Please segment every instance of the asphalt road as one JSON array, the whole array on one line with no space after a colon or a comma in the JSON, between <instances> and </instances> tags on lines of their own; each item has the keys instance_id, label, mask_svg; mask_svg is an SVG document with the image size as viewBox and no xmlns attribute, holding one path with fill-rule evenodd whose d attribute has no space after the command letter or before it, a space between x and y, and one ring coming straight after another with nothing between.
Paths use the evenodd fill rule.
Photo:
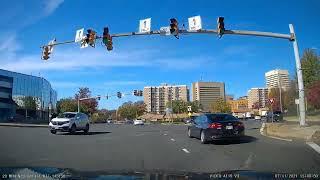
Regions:
<instances>
[{"instance_id":1,"label":"asphalt road","mask_svg":"<svg viewBox=\"0 0 320 180\"><path fill-rule=\"evenodd\" d=\"M191 139L187 137L186 132L187 126L183 125L147 125L143 126L98 124L92 125L89 134L85 135L81 132L74 135L66 133L60 133L56 135L51 134L47 128L9 127L0 127L1 146L0 149L0 167L46 167L69 168L81 171L111 171L115 170L130 171L153 171L157 170L162 171L210 172L216 172L230 170L250 170L267 172L296 173L320 173L320 155L303 142L297 141L290 142L274 139L260 135L259 130L261 123L250 120L245 122L246 136L241 142L223 142L211 144L201 144L198 139Z\"/></svg>"}]
</instances>

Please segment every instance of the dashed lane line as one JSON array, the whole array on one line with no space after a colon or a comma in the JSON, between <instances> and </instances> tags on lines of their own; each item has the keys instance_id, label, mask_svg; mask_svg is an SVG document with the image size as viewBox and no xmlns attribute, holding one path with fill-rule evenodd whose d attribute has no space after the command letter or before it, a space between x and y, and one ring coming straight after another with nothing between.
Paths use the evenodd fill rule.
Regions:
<instances>
[{"instance_id":1,"label":"dashed lane line","mask_svg":"<svg viewBox=\"0 0 320 180\"><path fill-rule=\"evenodd\" d=\"M183 148L182 150L186 153L190 153L187 149Z\"/></svg>"}]
</instances>

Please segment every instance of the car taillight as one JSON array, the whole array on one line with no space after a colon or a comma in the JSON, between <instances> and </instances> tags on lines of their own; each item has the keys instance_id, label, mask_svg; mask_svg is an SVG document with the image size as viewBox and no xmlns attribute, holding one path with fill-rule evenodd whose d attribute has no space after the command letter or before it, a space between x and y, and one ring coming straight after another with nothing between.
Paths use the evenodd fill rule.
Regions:
<instances>
[{"instance_id":1,"label":"car taillight","mask_svg":"<svg viewBox=\"0 0 320 180\"><path fill-rule=\"evenodd\" d=\"M211 123L213 124L209 124L209 128L216 129L221 129L222 128L222 124L218 123Z\"/></svg>"}]
</instances>

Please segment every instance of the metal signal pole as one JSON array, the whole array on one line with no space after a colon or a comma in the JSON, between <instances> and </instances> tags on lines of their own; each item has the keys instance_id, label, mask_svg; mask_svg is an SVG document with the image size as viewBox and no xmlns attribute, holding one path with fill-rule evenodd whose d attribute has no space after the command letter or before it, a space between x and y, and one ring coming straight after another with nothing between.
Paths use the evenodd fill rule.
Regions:
<instances>
[{"instance_id":1,"label":"metal signal pole","mask_svg":"<svg viewBox=\"0 0 320 180\"><path fill-rule=\"evenodd\" d=\"M195 30L185 30L183 29L178 31L180 35L189 34L219 34L220 36L229 34L230 35L243 35L250 36L269 37L290 40L293 44L297 72L299 91L299 104L300 122L300 126L304 126L306 125L305 106L305 102L304 87L303 82L301 65L298 48L297 41L293 26L292 24L289 24L290 34L284 34L268 32L253 31L241 30L224 30L223 34L218 33L218 30L214 30L210 29L206 30L205 29ZM163 33L159 30L155 30L157 31L143 32L133 32L125 33L111 34L111 37L120 37L144 35L160 35ZM44 47L59 45L63 44L76 43L73 41L67 41L63 42L57 43L56 42L52 44L43 46L40 48L46 48ZM101 39L102 37L97 36L96 39Z\"/></svg>"}]
</instances>

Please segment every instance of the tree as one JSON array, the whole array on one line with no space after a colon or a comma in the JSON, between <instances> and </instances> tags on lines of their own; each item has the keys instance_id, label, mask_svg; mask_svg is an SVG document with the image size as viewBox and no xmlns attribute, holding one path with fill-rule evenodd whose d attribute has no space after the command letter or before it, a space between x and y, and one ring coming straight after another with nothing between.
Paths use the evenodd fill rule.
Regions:
<instances>
[{"instance_id":1,"label":"tree","mask_svg":"<svg viewBox=\"0 0 320 180\"><path fill-rule=\"evenodd\" d=\"M200 105L198 101L191 102L187 102L182 100L174 100L173 99L172 104L173 113L187 113L188 111L188 106L191 106L192 112L199 112ZM171 102L169 102L171 101L167 102L166 106L167 108L171 108Z\"/></svg>"},{"instance_id":2,"label":"tree","mask_svg":"<svg viewBox=\"0 0 320 180\"><path fill-rule=\"evenodd\" d=\"M63 98L65 99L60 99L57 103L57 110L58 114L66 112L76 112L77 110L77 101L75 99L69 98Z\"/></svg>"},{"instance_id":3,"label":"tree","mask_svg":"<svg viewBox=\"0 0 320 180\"><path fill-rule=\"evenodd\" d=\"M301 65L303 73L303 77L304 85L307 89L308 88L313 84L313 82L320 80L320 57L316 54L314 50L308 49L306 50L305 50L301 59Z\"/></svg>"},{"instance_id":4,"label":"tree","mask_svg":"<svg viewBox=\"0 0 320 180\"><path fill-rule=\"evenodd\" d=\"M211 111L217 113L217 112L222 113L231 113L231 108L230 104L225 101L221 98L218 99L218 100L211 104Z\"/></svg>"},{"instance_id":5,"label":"tree","mask_svg":"<svg viewBox=\"0 0 320 180\"><path fill-rule=\"evenodd\" d=\"M320 109L320 80L315 82L309 87L307 95L307 99L310 104L311 105L316 109Z\"/></svg>"},{"instance_id":6,"label":"tree","mask_svg":"<svg viewBox=\"0 0 320 180\"><path fill-rule=\"evenodd\" d=\"M21 97L23 98L21 99L23 103L23 108L25 109L32 110L36 110L37 108L37 104L35 99L31 96L23 96L25 97Z\"/></svg>"},{"instance_id":7,"label":"tree","mask_svg":"<svg viewBox=\"0 0 320 180\"><path fill-rule=\"evenodd\" d=\"M96 112L97 112L98 102L96 99L86 99L88 100L84 100L80 101L80 106L81 112L83 112L90 115ZM76 101L78 98L90 98L91 96L91 91L86 87L80 87L78 93L77 93L74 95Z\"/></svg>"},{"instance_id":8,"label":"tree","mask_svg":"<svg viewBox=\"0 0 320 180\"><path fill-rule=\"evenodd\" d=\"M122 119L126 118L129 119L133 119L144 114L146 106L142 101L140 101L133 103L130 101L123 103L118 109L118 114Z\"/></svg>"},{"instance_id":9,"label":"tree","mask_svg":"<svg viewBox=\"0 0 320 180\"><path fill-rule=\"evenodd\" d=\"M269 90L268 97L270 99L274 99L273 104L269 104L268 102L268 105L269 109L272 109L274 111L279 111L281 110L280 105L280 93L279 88L273 88ZM283 96L283 93L282 94Z\"/></svg>"}]
</instances>

